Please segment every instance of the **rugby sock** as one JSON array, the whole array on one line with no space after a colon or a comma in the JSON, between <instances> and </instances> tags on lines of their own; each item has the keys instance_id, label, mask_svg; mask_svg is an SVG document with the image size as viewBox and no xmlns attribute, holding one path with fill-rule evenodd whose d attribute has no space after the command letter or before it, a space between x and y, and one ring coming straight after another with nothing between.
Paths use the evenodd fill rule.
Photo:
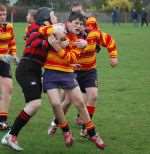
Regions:
<instances>
[{"instance_id":1,"label":"rugby sock","mask_svg":"<svg viewBox=\"0 0 150 154\"><path fill-rule=\"evenodd\" d=\"M95 107L93 106L87 106L87 109L91 119L92 119L93 116L95 112ZM80 128L85 129L86 126L84 124L80 126L82 127Z\"/></svg>"},{"instance_id":2,"label":"rugby sock","mask_svg":"<svg viewBox=\"0 0 150 154\"><path fill-rule=\"evenodd\" d=\"M70 129L68 124L69 123L65 121L65 122L61 124L57 124L59 125L57 126L61 128L63 132L68 132Z\"/></svg>"},{"instance_id":3,"label":"rugby sock","mask_svg":"<svg viewBox=\"0 0 150 154\"><path fill-rule=\"evenodd\" d=\"M23 110L23 112L22 110L16 119L11 129L10 134L17 136L22 128L23 127L24 127L29 120L31 116L29 115Z\"/></svg>"},{"instance_id":4,"label":"rugby sock","mask_svg":"<svg viewBox=\"0 0 150 154\"><path fill-rule=\"evenodd\" d=\"M93 106L89 106L88 104L87 109L89 114L91 118L91 120L95 112L95 107Z\"/></svg>"},{"instance_id":5,"label":"rugby sock","mask_svg":"<svg viewBox=\"0 0 150 154\"><path fill-rule=\"evenodd\" d=\"M92 121L88 121L90 122L85 123L85 128L87 131L88 136L89 134L89 137L95 136L96 134L95 126L93 122Z\"/></svg>"},{"instance_id":6,"label":"rugby sock","mask_svg":"<svg viewBox=\"0 0 150 154\"><path fill-rule=\"evenodd\" d=\"M7 121L8 113L6 112L0 112L0 122L6 122Z\"/></svg>"},{"instance_id":7,"label":"rugby sock","mask_svg":"<svg viewBox=\"0 0 150 154\"><path fill-rule=\"evenodd\" d=\"M55 118L54 121L55 124L58 125L58 119Z\"/></svg>"}]
</instances>

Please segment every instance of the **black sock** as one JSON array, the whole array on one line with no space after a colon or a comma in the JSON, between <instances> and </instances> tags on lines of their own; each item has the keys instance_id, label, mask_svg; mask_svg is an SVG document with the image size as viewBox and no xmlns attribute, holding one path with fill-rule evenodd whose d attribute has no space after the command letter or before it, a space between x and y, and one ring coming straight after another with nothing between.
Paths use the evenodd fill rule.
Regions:
<instances>
[{"instance_id":1,"label":"black sock","mask_svg":"<svg viewBox=\"0 0 150 154\"><path fill-rule=\"evenodd\" d=\"M84 124L80 125L80 128L84 130L86 128Z\"/></svg>"},{"instance_id":2,"label":"black sock","mask_svg":"<svg viewBox=\"0 0 150 154\"><path fill-rule=\"evenodd\" d=\"M80 116L79 112L77 115L77 118L81 117Z\"/></svg>"},{"instance_id":3,"label":"black sock","mask_svg":"<svg viewBox=\"0 0 150 154\"><path fill-rule=\"evenodd\" d=\"M0 116L0 122L6 122L7 120L7 116Z\"/></svg>"},{"instance_id":4,"label":"black sock","mask_svg":"<svg viewBox=\"0 0 150 154\"><path fill-rule=\"evenodd\" d=\"M70 130L69 125L66 121L63 125L60 125L58 124L60 128L61 128L63 132L68 132Z\"/></svg>"},{"instance_id":5,"label":"black sock","mask_svg":"<svg viewBox=\"0 0 150 154\"><path fill-rule=\"evenodd\" d=\"M70 129L68 124L66 127L62 128L63 133L64 132L68 132Z\"/></svg>"},{"instance_id":6,"label":"black sock","mask_svg":"<svg viewBox=\"0 0 150 154\"><path fill-rule=\"evenodd\" d=\"M25 111L21 111L17 118L16 119L11 129L10 134L17 136L22 128L24 127L29 120L30 119L30 115L28 115Z\"/></svg>"},{"instance_id":7,"label":"black sock","mask_svg":"<svg viewBox=\"0 0 150 154\"><path fill-rule=\"evenodd\" d=\"M88 130L87 129L87 134L91 137L95 136L96 134L95 128L93 128Z\"/></svg>"},{"instance_id":8,"label":"black sock","mask_svg":"<svg viewBox=\"0 0 150 154\"><path fill-rule=\"evenodd\" d=\"M90 118L92 119L93 118L93 114L89 114Z\"/></svg>"},{"instance_id":9,"label":"black sock","mask_svg":"<svg viewBox=\"0 0 150 154\"><path fill-rule=\"evenodd\" d=\"M58 125L58 121L55 117L54 122L57 126Z\"/></svg>"},{"instance_id":10,"label":"black sock","mask_svg":"<svg viewBox=\"0 0 150 154\"><path fill-rule=\"evenodd\" d=\"M0 122L6 122L7 121L8 113L9 112L0 112Z\"/></svg>"}]
</instances>

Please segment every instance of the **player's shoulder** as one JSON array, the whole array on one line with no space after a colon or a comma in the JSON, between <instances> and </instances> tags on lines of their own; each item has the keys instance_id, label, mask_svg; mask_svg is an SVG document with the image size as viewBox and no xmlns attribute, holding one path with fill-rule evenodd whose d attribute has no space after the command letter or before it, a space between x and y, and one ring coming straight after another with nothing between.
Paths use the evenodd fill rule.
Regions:
<instances>
[{"instance_id":1,"label":"player's shoulder","mask_svg":"<svg viewBox=\"0 0 150 154\"><path fill-rule=\"evenodd\" d=\"M8 22L6 25L6 28L9 29L13 29L13 24Z\"/></svg>"},{"instance_id":2,"label":"player's shoulder","mask_svg":"<svg viewBox=\"0 0 150 154\"><path fill-rule=\"evenodd\" d=\"M92 37L95 38L96 36L96 38L100 36L100 34L101 34L99 30L94 30L88 33L88 37Z\"/></svg>"}]
</instances>

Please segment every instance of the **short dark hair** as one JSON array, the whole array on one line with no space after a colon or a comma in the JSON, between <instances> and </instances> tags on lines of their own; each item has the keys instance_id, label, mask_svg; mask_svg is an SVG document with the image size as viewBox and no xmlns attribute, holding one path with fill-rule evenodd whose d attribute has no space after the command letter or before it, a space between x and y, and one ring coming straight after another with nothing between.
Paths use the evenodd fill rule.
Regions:
<instances>
[{"instance_id":1,"label":"short dark hair","mask_svg":"<svg viewBox=\"0 0 150 154\"><path fill-rule=\"evenodd\" d=\"M45 7L41 7L37 9L37 14L36 12L35 19L36 23L40 25L44 24L45 21L49 21L51 24L50 12L53 10L51 8Z\"/></svg>"},{"instance_id":2,"label":"short dark hair","mask_svg":"<svg viewBox=\"0 0 150 154\"><path fill-rule=\"evenodd\" d=\"M84 22L84 24L86 19L85 18L81 13L77 12L71 12L69 16L68 21L72 22L74 20L79 19L79 20Z\"/></svg>"}]
</instances>

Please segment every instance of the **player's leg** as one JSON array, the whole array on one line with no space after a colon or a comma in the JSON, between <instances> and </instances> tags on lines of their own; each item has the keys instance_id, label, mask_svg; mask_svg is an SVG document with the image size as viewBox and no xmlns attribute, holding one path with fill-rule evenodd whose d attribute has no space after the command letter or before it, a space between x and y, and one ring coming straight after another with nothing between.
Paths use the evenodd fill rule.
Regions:
<instances>
[{"instance_id":1,"label":"player's leg","mask_svg":"<svg viewBox=\"0 0 150 154\"><path fill-rule=\"evenodd\" d=\"M24 63L21 65L19 65L16 71L16 78L18 82L22 89L25 99L26 105L18 115L15 120L9 132L1 139L2 144L6 144L12 148L13 149L19 151L23 150L19 145L17 139L18 136L23 127L28 123L30 119L37 111L40 108L41 104L41 95L42 89L41 80L40 73L41 75L41 71L39 68L39 75L37 76L38 72L37 74L31 73L31 74L26 70L25 72L23 69L26 63L24 65Z\"/></svg>"},{"instance_id":2,"label":"player's leg","mask_svg":"<svg viewBox=\"0 0 150 154\"><path fill-rule=\"evenodd\" d=\"M75 87L74 89L70 90L67 91L67 92L71 99L71 102L75 105L78 110L78 112L79 112L82 119L84 123L85 127L87 131L88 136L91 141L95 143L98 148L103 149L105 148L105 146L104 142L101 137L96 134L95 126L93 122L91 120L89 115L85 104L84 101L82 94L79 87Z\"/></svg>"},{"instance_id":3,"label":"player's leg","mask_svg":"<svg viewBox=\"0 0 150 154\"><path fill-rule=\"evenodd\" d=\"M49 100L50 104L51 103L55 118L55 124L62 129L64 137L64 139L66 146L71 146L73 143L73 137L69 127L69 125L65 117L62 105L60 91L59 93L59 89L48 89L47 92Z\"/></svg>"},{"instance_id":4,"label":"player's leg","mask_svg":"<svg viewBox=\"0 0 150 154\"><path fill-rule=\"evenodd\" d=\"M0 100L0 130L4 130L8 129L8 126L7 121L9 109L12 95L13 84L11 76L10 65L4 62L0 61L0 91L1 95Z\"/></svg>"}]
</instances>

